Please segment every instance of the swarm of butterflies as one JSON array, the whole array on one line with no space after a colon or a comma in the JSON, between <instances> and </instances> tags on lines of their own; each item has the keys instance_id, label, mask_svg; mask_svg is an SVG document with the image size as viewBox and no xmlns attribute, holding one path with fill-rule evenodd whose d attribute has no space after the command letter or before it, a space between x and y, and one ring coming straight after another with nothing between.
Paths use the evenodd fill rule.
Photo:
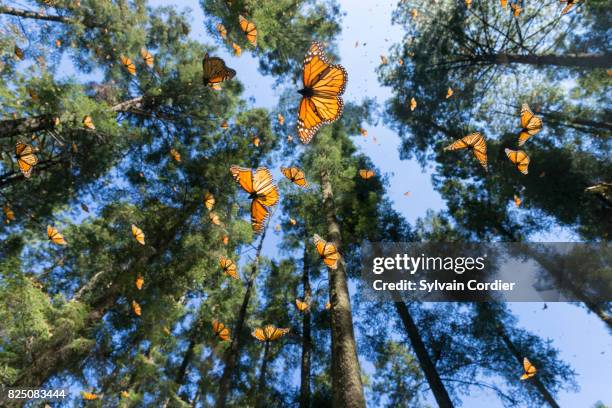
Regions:
<instances>
[{"instance_id":1,"label":"swarm of butterflies","mask_svg":"<svg viewBox=\"0 0 612 408\"><path fill-rule=\"evenodd\" d=\"M343 113L343 95L349 75L341 65L330 63L320 43L313 42L305 56L302 69L303 87L298 92L302 97L298 106L297 133L302 144L309 144L322 126L338 120ZM272 208L279 201L279 193L269 169L264 167L253 169L232 165L229 170L233 178L248 195L250 201L251 225L255 234L261 233L264 229ZM235 77L236 71L228 67L223 59L205 54L202 63L204 85L218 90L221 83ZM455 141L443 150L470 149L483 168L487 169L487 151L485 138L479 131ZM520 115L521 128L517 142L518 148L542 129L542 120L534 115L527 104L523 104ZM15 154L19 168L24 177L29 178L38 162L35 148L23 142L16 142ZM337 269L341 256L335 244L314 234L313 243L324 264L331 269ZM265 343L277 340L288 333L289 329L268 325L253 330L252 337ZM520 149L514 150L506 148L506 155L522 174L527 174L530 159L526 152ZM297 167L282 167L281 172L286 178L303 189L308 185L304 172ZM257 47L257 29L254 23L240 15L239 24L251 46ZM218 259L221 270L232 279L239 279L237 266L233 260L223 256ZM229 327L215 319L212 323L213 334L221 341L232 341ZM221 225L219 217L214 213L215 197L209 192L204 195L204 205L208 209L211 222L216 225ZM48 240L57 245L68 245L66 239L55 227L47 225ZM521 380L532 378L536 373L536 369L526 357L523 362L524 370ZM145 246L145 234L138 226L131 224L131 231L136 243ZM136 66L128 56L120 55L121 62L130 75L136 75ZM295 299L298 312L307 313L310 307L308 299ZM145 49L141 49L141 57L148 67L154 66L154 57ZM375 175L374 170L360 168L358 175L366 181ZM82 119L83 129L95 130L95 124L89 115ZM7 221L14 220L15 214L7 203L3 208ZM134 314L141 317L142 307L133 299L131 305ZM227 39L227 30L221 23L215 27L222 38ZM139 273L134 284L140 291L144 284L144 277ZM171 148L170 155L178 163L182 162L179 151ZM95 393L82 392L83 398L89 400L99 398ZM568 11L578 0L560 0L567 3L563 13ZM236 55L241 55L241 49L237 44L231 43ZM410 102L411 112L417 108L417 101L413 97ZM16 58L23 58L23 51L15 47ZM445 98L450 98L454 91L449 87ZM279 113L278 121L283 126L284 118ZM516 9L515 3L511 3L516 17L519 13ZM333 306L328 301L325 307L328 311ZM227 245L229 238L225 235L222 242ZM382 64L388 63L386 57L381 56ZM507 0L501 0L502 6L506 8ZM520 198L515 196L515 202L520 206ZM466 6L471 7L471 0L466 0ZM413 9L413 17L417 18L418 12ZM227 122L223 122L222 128L228 128ZM364 129L361 134L368 135Z\"/></svg>"}]
</instances>

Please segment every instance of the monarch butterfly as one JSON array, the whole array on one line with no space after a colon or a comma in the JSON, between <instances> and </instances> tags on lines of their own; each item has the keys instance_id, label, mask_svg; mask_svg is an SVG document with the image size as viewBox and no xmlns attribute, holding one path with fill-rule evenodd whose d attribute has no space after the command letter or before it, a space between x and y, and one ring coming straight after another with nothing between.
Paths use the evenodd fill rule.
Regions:
<instances>
[{"instance_id":1,"label":"monarch butterfly","mask_svg":"<svg viewBox=\"0 0 612 408\"><path fill-rule=\"evenodd\" d=\"M452 95L453 97L454 92L452 88L450 86L447 91L446 98L447 99L451 97Z\"/></svg>"},{"instance_id":2,"label":"monarch butterfly","mask_svg":"<svg viewBox=\"0 0 612 408\"><path fill-rule=\"evenodd\" d=\"M259 147L260 143L260 140L258 136L254 136L253 139L253 144L255 147Z\"/></svg>"},{"instance_id":3,"label":"monarch butterfly","mask_svg":"<svg viewBox=\"0 0 612 408\"><path fill-rule=\"evenodd\" d=\"M226 274L234 279L239 279L237 271L237 267L235 263L230 259L223 256L219 257L219 264L225 274Z\"/></svg>"},{"instance_id":4,"label":"monarch butterfly","mask_svg":"<svg viewBox=\"0 0 612 408\"><path fill-rule=\"evenodd\" d=\"M267 168L263 167L253 170L232 165L230 171L236 181L239 183L243 190L249 193L249 198L252 199L251 210L251 221L253 230L256 234L262 231L263 226L269 215L269 207L273 206L278 202L279 194L277 187L274 185L272 176L270 172Z\"/></svg>"},{"instance_id":5,"label":"monarch butterfly","mask_svg":"<svg viewBox=\"0 0 612 408\"><path fill-rule=\"evenodd\" d=\"M229 125L227 121L226 120L222 121L222 122L220 126L223 129L228 129L229 127Z\"/></svg>"},{"instance_id":6,"label":"monarch butterfly","mask_svg":"<svg viewBox=\"0 0 612 408\"><path fill-rule=\"evenodd\" d=\"M214 212L210 212L209 214L209 218L212 224L219 226L221 225L221 222L219 216Z\"/></svg>"},{"instance_id":7,"label":"monarch butterfly","mask_svg":"<svg viewBox=\"0 0 612 408\"><path fill-rule=\"evenodd\" d=\"M319 254L323 261L329 268L333 269L337 269L337 265L340 258L340 255L336 247L333 243L325 241L321 237L314 233L313 241Z\"/></svg>"},{"instance_id":8,"label":"monarch butterfly","mask_svg":"<svg viewBox=\"0 0 612 408\"><path fill-rule=\"evenodd\" d=\"M524 174L528 174L528 167L530 160L529 156L522 150L515 151L507 148L506 147L505 152L507 156L517 167L520 172Z\"/></svg>"},{"instance_id":9,"label":"monarch butterfly","mask_svg":"<svg viewBox=\"0 0 612 408\"><path fill-rule=\"evenodd\" d=\"M359 171L359 175L362 179L366 180L372 178L375 174L374 170L366 169L360 169Z\"/></svg>"},{"instance_id":10,"label":"monarch butterfly","mask_svg":"<svg viewBox=\"0 0 612 408\"><path fill-rule=\"evenodd\" d=\"M225 235L222 237L222 241L224 245L228 245L229 241L229 236Z\"/></svg>"},{"instance_id":11,"label":"monarch butterfly","mask_svg":"<svg viewBox=\"0 0 612 408\"><path fill-rule=\"evenodd\" d=\"M327 301L329 302L326 302L325 308L326 310L330 310L332 306L331 303L332 302Z\"/></svg>"},{"instance_id":12,"label":"monarch butterfly","mask_svg":"<svg viewBox=\"0 0 612 408\"><path fill-rule=\"evenodd\" d=\"M560 3L567 3L567 4L563 9L561 13L561 15L563 15L567 13L572 9L574 5L579 3L581 1L579 0L560 0Z\"/></svg>"},{"instance_id":13,"label":"monarch butterfly","mask_svg":"<svg viewBox=\"0 0 612 408\"><path fill-rule=\"evenodd\" d=\"M132 223L131 228L132 234L136 240L136 241L142 245L145 245L145 235L142 230L133 224Z\"/></svg>"},{"instance_id":14,"label":"monarch butterfly","mask_svg":"<svg viewBox=\"0 0 612 408\"><path fill-rule=\"evenodd\" d=\"M306 302L299 299L295 299L295 303L298 310L298 311L303 312L307 311L309 307L309 304Z\"/></svg>"},{"instance_id":15,"label":"monarch butterfly","mask_svg":"<svg viewBox=\"0 0 612 408\"><path fill-rule=\"evenodd\" d=\"M331 65L326 57L321 44L313 41L304 59L303 68L303 88L297 92L303 96L299 104L297 126L299 138L305 144L309 143L322 125L334 122L341 116L344 103L340 96L344 93L348 77L346 70L340 65Z\"/></svg>"},{"instance_id":16,"label":"monarch butterfly","mask_svg":"<svg viewBox=\"0 0 612 408\"><path fill-rule=\"evenodd\" d=\"M176 149L172 148L171 148L169 153L174 160L179 163L181 162L181 156L179 152Z\"/></svg>"},{"instance_id":17,"label":"monarch butterfly","mask_svg":"<svg viewBox=\"0 0 612 408\"><path fill-rule=\"evenodd\" d=\"M21 142L17 142L15 148L15 157L17 161L19 168L25 178L30 178L33 167L37 165L38 161L37 157L34 153L32 146Z\"/></svg>"},{"instance_id":18,"label":"monarch butterfly","mask_svg":"<svg viewBox=\"0 0 612 408\"><path fill-rule=\"evenodd\" d=\"M522 146L531 136L533 136L542 130L543 124L541 118L534 115L527 104L523 104L521 110L521 116L520 120L522 129L519 135L518 146Z\"/></svg>"},{"instance_id":19,"label":"monarch butterfly","mask_svg":"<svg viewBox=\"0 0 612 408\"><path fill-rule=\"evenodd\" d=\"M522 9L519 5L515 3L511 3L511 8L513 12L514 17L518 17L522 11Z\"/></svg>"},{"instance_id":20,"label":"monarch butterfly","mask_svg":"<svg viewBox=\"0 0 612 408\"><path fill-rule=\"evenodd\" d=\"M27 90L27 91L29 95L32 100L32 101L37 102L39 101L39 97L37 93L34 89L28 87Z\"/></svg>"},{"instance_id":21,"label":"monarch butterfly","mask_svg":"<svg viewBox=\"0 0 612 408\"><path fill-rule=\"evenodd\" d=\"M466 3L467 8L470 8L472 3L472 0L465 0L465 5Z\"/></svg>"},{"instance_id":22,"label":"monarch butterfly","mask_svg":"<svg viewBox=\"0 0 612 408\"><path fill-rule=\"evenodd\" d=\"M67 245L67 243L62 234L55 228L49 225L47 227L47 231L48 239L55 244L60 245Z\"/></svg>"},{"instance_id":23,"label":"monarch butterfly","mask_svg":"<svg viewBox=\"0 0 612 408\"><path fill-rule=\"evenodd\" d=\"M247 39L253 46L257 47L257 30L255 24L251 21L249 21L241 15L239 15L239 22L241 29L245 32Z\"/></svg>"},{"instance_id":24,"label":"monarch butterfly","mask_svg":"<svg viewBox=\"0 0 612 408\"><path fill-rule=\"evenodd\" d=\"M516 207L519 207L521 205L522 201L520 197L515 194L514 197L514 202Z\"/></svg>"},{"instance_id":25,"label":"monarch butterfly","mask_svg":"<svg viewBox=\"0 0 612 408\"><path fill-rule=\"evenodd\" d=\"M154 58L152 54L145 48L141 48L140 53L141 56L146 65L151 69L154 65Z\"/></svg>"},{"instance_id":26,"label":"monarch butterfly","mask_svg":"<svg viewBox=\"0 0 612 408\"><path fill-rule=\"evenodd\" d=\"M98 398L98 396L94 393L93 393L82 391L81 394L84 400L97 400Z\"/></svg>"},{"instance_id":27,"label":"monarch butterfly","mask_svg":"<svg viewBox=\"0 0 612 408\"><path fill-rule=\"evenodd\" d=\"M535 376L537 370L535 366L531 364L531 362L526 358L523 359L523 364L524 372L520 378L521 380L525 380Z\"/></svg>"},{"instance_id":28,"label":"monarch butterfly","mask_svg":"<svg viewBox=\"0 0 612 408\"><path fill-rule=\"evenodd\" d=\"M222 39L226 39L227 37L227 30L223 24L220 23L216 25L216 29L222 38Z\"/></svg>"},{"instance_id":29,"label":"monarch butterfly","mask_svg":"<svg viewBox=\"0 0 612 408\"><path fill-rule=\"evenodd\" d=\"M222 341L225 341L230 340L230 329L224 324L217 321L219 320L214 319L212 323L213 331L216 336Z\"/></svg>"},{"instance_id":30,"label":"monarch butterfly","mask_svg":"<svg viewBox=\"0 0 612 408\"><path fill-rule=\"evenodd\" d=\"M61 47L61 40L57 39L55 40L55 44L57 48Z\"/></svg>"},{"instance_id":31,"label":"monarch butterfly","mask_svg":"<svg viewBox=\"0 0 612 408\"><path fill-rule=\"evenodd\" d=\"M16 45L14 47L14 54L17 60L23 60L24 56L24 53L22 49Z\"/></svg>"},{"instance_id":32,"label":"monarch butterfly","mask_svg":"<svg viewBox=\"0 0 612 408\"><path fill-rule=\"evenodd\" d=\"M363 137L367 137L368 132L367 131L367 130L362 128L360 129L360 133Z\"/></svg>"},{"instance_id":33,"label":"monarch butterfly","mask_svg":"<svg viewBox=\"0 0 612 408\"><path fill-rule=\"evenodd\" d=\"M417 11L414 7L411 12L412 16L412 17L416 19L418 16L418 9Z\"/></svg>"},{"instance_id":34,"label":"monarch butterfly","mask_svg":"<svg viewBox=\"0 0 612 408\"><path fill-rule=\"evenodd\" d=\"M285 120L284 116L280 113L278 113L277 117L279 125L282 126L284 125L285 121Z\"/></svg>"},{"instance_id":35,"label":"monarch butterfly","mask_svg":"<svg viewBox=\"0 0 612 408\"><path fill-rule=\"evenodd\" d=\"M5 220L7 224L14 220L15 220L15 215L13 211L10 207L8 203L3 206L3 211L5 215Z\"/></svg>"},{"instance_id":36,"label":"monarch butterfly","mask_svg":"<svg viewBox=\"0 0 612 408\"><path fill-rule=\"evenodd\" d=\"M273 325L267 325L262 328L257 328L252 331L252 336L259 340L263 342L268 341L273 341L278 339L283 336L290 331L288 328L278 328Z\"/></svg>"},{"instance_id":37,"label":"monarch butterfly","mask_svg":"<svg viewBox=\"0 0 612 408\"><path fill-rule=\"evenodd\" d=\"M216 57L209 57L207 52L203 58L202 64L203 70L203 81L204 85L211 86L218 83L231 79L236 75L236 71L232 69L227 67L223 59Z\"/></svg>"},{"instance_id":38,"label":"monarch butterfly","mask_svg":"<svg viewBox=\"0 0 612 408\"><path fill-rule=\"evenodd\" d=\"M141 316L142 312L141 306L134 300L133 300L131 304L133 312L138 316Z\"/></svg>"},{"instance_id":39,"label":"monarch butterfly","mask_svg":"<svg viewBox=\"0 0 612 408\"><path fill-rule=\"evenodd\" d=\"M139 273L136 279L135 284L138 290L141 290L144 283L144 277Z\"/></svg>"},{"instance_id":40,"label":"monarch butterfly","mask_svg":"<svg viewBox=\"0 0 612 408\"><path fill-rule=\"evenodd\" d=\"M398 63L401 67L402 66L404 65L404 61L403 58L399 58Z\"/></svg>"},{"instance_id":41,"label":"monarch butterfly","mask_svg":"<svg viewBox=\"0 0 612 408\"><path fill-rule=\"evenodd\" d=\"M215 198L213 194L209 192L206 192L204 196L204 201L203 199L206 208L210 211L214 208L215 202Z\"/></svg>"},{"instance_id":42,"label":"monarch butterfly","mask_svg":"<svg viewBox=\"0 0 612 408\"><path fill-rule=\"evenodd\" d=\"M474 132L454 142L448 146L443 149L446 150L455 150L467 148L471 150L482 166L487 170L487 153L486 142L484 138L480 132Z\"/></svg>"},{"instance_id":43,"label":"monarch butterfly","mask_svg":"<svg viewBox=\"0 0 612 408\"><path fill-rule=\"evenodd\" d=\"M85 115L82 121L83 126L88 129L93 130L97 129L96 128L94 124L93 120L90 115Z\"/></svg>"},{"instance_id":44,"label":"monarch butterfly","mask_svg":"<svg viewBox=\"0 0 612 408\"><path fill-rule=\"evenodd\" d=\"M410 191L406 191L404 194L404 196L408 197L412 194L411 193Z\"/></svg>"},{"instance_id":45,"label":"monarch butterfly","mask_svg":"<svg viewBox=\"0 0 612 408\"><path fill-rule=\"evenodd\" d=\"M296 220L292 218L289 219L290 224L294 226L295 225L297 224L297 220Z\"/></svg>"},{"instance_id":46,"label":"monarch butterfly","mask_svg":"<svg viewBox=\"0 0 612 408\"><path fill-rule=\"evenodd\" d=\"M413 97L412 96L410 103L410 110L413 111L415 110L417 106L417 102L415 98Z\"/></svg>"},{"instance_id":47,"label":"monarch butterfly","mask_svg":"<svg viewBox=\"0 0 612 408\"><path fill-rule=\"evenodd\" d=\"M242 56L241 55L241 47L235 43L232 43L232 47L234 50L234 55L238 57Z\"/></svg>"},{"instance_id":48,"label":"monarch butterfly","mask_svg":"<svg viewBox=\"0 0 612 408\"><path fill-rule=\"evenodd\" d=\"M305 178L305 175L303 171L297 167L288 167L290 168L281 167L281 171L284 176L292 182L297 185L301 187L307 187L307 182Z\"/></svg>"},{"instance_id":49,"label":"monarch butterfly","mask_svg":"<svg viewBox=\"0 0 612 408\"><path fill-rule=\"evenodd\" d=\"M121 62L123 65L131 75L136 75L136 67L135 65L130 58L126 57L122 54L120 57Z\"/></svg>"},{"instance_id":50,"label":"monarch butterfly","mask_svg":"<svg viewBox=\"0 0 612 408\"><path fill-rule=\"evenodd\" d=\"M171 333L170 329L166 326L163 327L163 332L167 335L171 335Z\"/></svg>"},{"instance_id":51,"label":"monarch butterfly","mask_svg":"<svg viewBox=\"0 0 612 408\"><path fill-rule=\"evenodd\" d=\"M388 60L386 56L385 55L381 55L380 57L381 61L381 65L385 65L388 64Z\"/></svg>"},{"instance_id":52,"label":"monarch butterfly","mask_svg":"<svg viewBox=\"0 0 612 408\"><path fill-rule=\"evenodd\" d=\"M129 396L129 392L125 391L121 391L121 397L124 398L128 398Z\"/></svg>"},{"instance_id":53,"label":"monarch butterfly","mask_svg":"<svg viewBox=\"0 0 612 408\"><path fill-rule=\"evenodd\" d=\"M507 0L500 0L501 2L501 4L502 8L506 8L507 6Z\"/></svg>"}]
</instances>

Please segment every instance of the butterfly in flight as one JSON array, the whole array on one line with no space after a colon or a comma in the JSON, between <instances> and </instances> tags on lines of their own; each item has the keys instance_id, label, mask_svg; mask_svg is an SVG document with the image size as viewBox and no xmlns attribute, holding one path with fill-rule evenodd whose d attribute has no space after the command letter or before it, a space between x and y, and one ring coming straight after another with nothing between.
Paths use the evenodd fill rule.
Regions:
<instances>
[{"instance_id":1,"label":"butterfly in flight","mask_svg":"<svg viewBox=\"0 0 612 408\"><path fill-rule=\"evenodd\" d=\"M5 221L7 224L14 220L15 220L15 216L14 212L11 208L9 204L8 203L3 206L3 211L5 215Z\"/></svg>"},{"instance_id":2,"label":"butterfly in flight","mask_svg":"<svg viewBox=\"0 0 612 408\"><path fill-rule=\"evenodd\" d=\"M130 58L121 55L120 58L122 64L127 70L131 75L136 75L136 67L135 65Z\"/></svg>"},{"instance_id":3,"label":"butterfly in flight","mask_svg":"<svg viewBox=\"0 0 612 408\"><path fill-rule=\"evenodd\" d=\"M453 97L454 92L452 88L450 86L447 91L446 98L447 99L451 97L452 95Z\"/></svg>"},{"instance_id":4,"label":"butterfly in flight","mask_svg":"<svg viewBox=\"0 0 612 408\"><path fill-rule=\"evenodd\" d=\"M255 25L252 21L247 20L246 18L239 14L239 23L241 28L245 33L248 41L255 47L257 47L257 29Z\"/></svg>"},{"instance_id":5,"label":"butterfly in flight","mask_svg":"<svg viewBox=\"0 0 612 408\"><path fill-rule=\"evenodd\" d=\"M366 169L360 169L359 171L359 175L362 179L367 180L373 177L375 174L374 170Z\"/></svg>"},{"instance_id":6,"label":"butterfly in flight","mask_svg":"<svg viewBox=\"0 0 612 408\"><path fill-rule=\"evenodd\" d=\"M417 106L417 102L415 98L413 97L412 96L410 103L410 110L413 111L415 110Z\"/></svg>"},{"instance_id":7,"label":"butterfly in flight","mask_svg":"<svg viewBox=\"0 0 612 408\"><path fill-rule=\"evenodd\" d=\"M144 283L144 277L139 273L136 279L135 284L138 290L141 290Z\"/></svg>"},{"instance_id":8,"label":"butterfly in flight","mask_svg":"<svg viewBox=\"0 0 612 408\"><path fill-rule=\"evenodd\" d=\"M221 224L220 218L219 217L216 213L211 211L209 214L209 218L212 224L215 225L220 226Z\"/></svg>"},{"instance_id":9,"label":"butterfly in flight","mask_svg":"<svg viewBox=\"0 0 612 408\"><path fill-rule=\"evenodd\" d=\"M525 380L535 376L535 375L537 371L536 367L526 358L523 359L523 364L524 372L520 378L521 380Z\"/></svg>"},{"instance_id":10,"label":"butterfly in flight","mask_svg":"<svg viewBox=\"0 0 612 408\"><path fill-rule=\"evenodd\" d=\"M232 43L232 47L234 50L234 54L235 56L240 57L241 55L241 48L238 44L234 43Z\"/></svg>"},{"instance_id":11,"label":"butterfly in flight","mask_svg":"<svg viewBox=\"0 0 612 408\"><path fill-rule=\"evenodd\" d=\"M34 152L34 148L30 145L21 142L17 142L15 148L15 157L17 160L18 165L21 172L25 178L30 178L33 167L38 164L38 159Z\"/></svg>"},{"instance_id":12,"label":"butterfly in flight","mask_svg":"<svg viewBox=\"0 0 612 408\"><path fill-rule=\"evenodd\" d=\"M82 390L81 394L84 400L97 400L98 398L97 394L83 391Z\"/></svg>"},{"instance_id":13,"label":"butterfly in flight","mask_svg":"<svg viewBox=\"0 0 612 408\"><path fill-rule=\"evenodd\" d=\"M523 104L521 110L521 116L520 120L521 124L521 130L518 141L518 146L522 146L528 139L536 134L542 130L543 124L541 118L534 115L527 104Z\"/></svg>"},{"instance_id":14,"label":"butterfly in flight","mask_svg":"<svg viewBox=\"0 0 612 408\"><path fill-rule=\"evenodd\" d=\"M263 342L276 340L288 333L290 330L287 328L278 328L273 325L267 325L262 328L257 328L251 333L253 337Z\"/></svg>"},{"instance_id":15,"label":"butterfly in flight","mask_svg":"<svg viewBox=\"0 0 612 408\"><path fill-rule=\"evenodd\" d=\"M22 60L24 59L24 53L22 49L16 45L14 47L14 54L17 60Z\"/></svg>"},{"instance_id":16,"label":"butterfly in flight","mask_svg":"<svg viewBox=\"0 0 612 408\"><path fill-rule=\"evenodd\" d=\"M145 235L142 230L133 224L132 223L131 228L132 234L136 240L136 241L142 245L145 245Z\"/></svg>"},{"instance_id":17,"label":"butterfly in flight","mask_svg":"<svg viewBox=\"0 0 612 408\"><path fill-rule=\"evenodd\" d=\"M152 54L145 48L141 48L140 54L143 60L148 67L151 68L154 66L154 58Z\"/></svg>"},{"instance_id":18,"label":"butterfly in flight","mask_svg":"<svg viewBox=\"0 0 612 408\"><path fill-rule=\"evenodd\" d=\"M502 8L506 8L507 6L507 0L500 0L501 2L501 4Z\"/></svg>"},{"instance_id":19,"label":"butterfly in flight","mask_svg":"<svg viewBox=\"0 0 612 408\"><path fill-rule=\"evenodd\" d=\"M170 152L171 157L178 163L182 162L181 161L181 156L179 152L176 149L172 148L171 147L169 154Z\"/></svg>"},{"instance_id":20,"label":"butterfly in flight","mask_svg":"<svg viewBox=\"0 0 612 408\"><path fill-rule=\"evenodd\" d=\"M569 12L573 7L575 5L581 2L579 1L581 0L560 0L560 3L567 3L566 5L563 9L561 13L561 15L563 15Z\"/></svg>"},{"instance_id":21,"label":"butterfly in flight","mask_svg":"<svg viewBox=\"0 0 612 408\"><path fill-rule=\"evenodd\" d=\"M131 305L132 307L133 312L138 316L141 316L142 312L141 306L134 300L133 300Z\"/></svg>"},{"instance_id":22,"label":"butterfly in flight","mask_svg":"<svg viewBox=\"0 0 612 408\"><path fill-rule=\"evenodd\" d=\"M343 99L339 96L344 93L348 77L346 70L339 64L334 65L330 64L320 43L313 41L304 59L303 68L303 88L297 92L302 95L298 111L297 129L300 140L305 144L309 143L322 125L334 122L341 116L343 109Z\"/></svg>"},{"instance_id":23,"label":"butterfly in flight","mask_svg":"<svg viewBox=\"0 0 612 408\"><path fill-rule=\"evenodd\" d=\"M299 299L295 299L295 303L298 310L298 311L303 312L307 311L309 307L309 304L306 302Z\"/></svg>"},{"instance_id":24,"label":"butterfly in flight","mask_svg":"<svg viewBox=\"0 0 612 408\"><path fill-rule=\"evenodd\" d=\"M516 207L518 208L522 204L522 200L519 196L515 194L514 197L514 202Z\"/></svg>"},{"instance_id":25,"label":"butterfly in flight","mask_svg":"<svg viewBox=\"0 0 612 408\"><path fill-rule=\"evenodd\" d=\"M233 278L234 279L239 279L239 277L237 271L237 267L235 263L230 259L223 256L222 255L219 259L219 264L225 274Z\"/></svg>"},{"instance_id":26,"label":"butterfly in flight","mask_svg":"<svg viewBox=\"0 0 612 408\"><path fill-rule=\"evenodd\" d=\"M254 171L251 169L232 165L230 171L236 182L249 194L249 198L252 200L251 207L251 220L253 231L257 234L261 232L264 224L269 215L269 208L273 206L278 202L279 196L278 190L273 181L272 175L268 169L264 167L260 167Z\"/></svg>"},{"instance_id":27,"label":"butterfly in flight","mask_svg":"<svg viewBox=\"0 0 612 408\"><path fill-rule=\"evenodd\" d=\"M288 167L290 168L281 167L281 171L284 176L295 184L301 187L307 187L307 182L305 178L305 175L303 171L297 167Z\"/></svg>"},{"instance_id":28,"label":"butterfly in flight","mask_svg":"<svg viewBox=\"0 0 612 408\"><path fill-rule=\"evenodd\" d=\"M485 170L487 170L487 153L486 142L483 136L478 132L474 132L462 138L457 140L448 146L443 149L452 151L466 148L472 151L474 155L478 160Z\"/></svg>"},{"instance_id":29,"label":"butterfly in flight","mask_svg":"<svg viewBox=\"0 0 612 408\"><path fill-rule=\"evenodd\" d=\"M236 71L232 69L227 67L225 63L221 58L215 57L209 57L207 53L204 56L202 63L203 71L203 81L204 85L211 86L227 80L231 79L236 75Z\"/></svg>"},{"instance_id":30,"label":"butterfly in flight","mask_svg":"<svg viewBox=\"0 0 612 408\"><path fill-rule=\"evenodd\" d=\"M528 174L528 166L530 162L529 156L522 150L513 150L506 148L505 152L510 161L514 163L517 167L520 172L524 174Z\"/></svg>"},{"instance_id":31,"label":"butterfly in flight","mask_svg":"<svg viewBox=\"0 0 612 408\"><path fill-rule=\"evenodd\" d=\"M325 241L321 237L314 233L313 240L316 248L319 255L325 264L331 269L337 269L337 265L340 258L340 255L336 247L333 243Z\"/></svg>"},{"instance_id":32,"label":"butterfly in flight","mask_svg":"<svg viewBox=\"0 0 612 408\"><path fill-rule=\"evenodd\" d=\"M215 198L213 194L209 192L207 192L204 194L204 198L203 200L206 207L210 212L214 207L216 200L215 202Z\"/></svg>"},{"instance_id":33,"label":"butterfly in flight","mask_svg":"<svg viewBox=\"0 0 612 408\"><path fill-rule=\"evenodd\" d=\"M284 116L280 113L278 113L277 117L279 125L282 126L284 125L285 121L285 120Z\"/></svg>"},{"instance_id":34,"label":"butterfly in flight","mask_svg":"<svg viewBox=\"0 0 612 408\"><path fill-rule=\"evenodd\" d=\"M60 245L67 245L67 241L66 241L61 233L55 228L49 225L47 227L47 231L48 239L55 244Z\"/></svg>"},{"instance_id":35,"label":"butterfly in flight","mask_svg":"<svg viewBox=\"0 0 612 408\"><path fill-rule=\"evenodd\" d=\"M514 17L518 17L522 11L522 7L520 7L520 5L516 3L511 3L511 8L513 12Z\"/></svg>"},{"instance_id":36,"label":"butterfly in flight","mask_svg":"<svg viewBox=\"0 0 612 408\"><path fill-rule=\"evenodd\" d=\"M220 323L218 320L214 319L212 323L213 331L216 336L222 341L226 341L230 340L230 330L224 323Z\"/></svg>"},{"instance_id":37,"label":"butterfly in flight","mask_svg":"<svg viewBox=\"0 0 612 408\"><path fill-rule=\"evenodd\" d=\"M220 23L216 25L216 29L222 38L222 39L226 39L227 37L227 30L223 24Z\"/></svg>"}]
</instances>

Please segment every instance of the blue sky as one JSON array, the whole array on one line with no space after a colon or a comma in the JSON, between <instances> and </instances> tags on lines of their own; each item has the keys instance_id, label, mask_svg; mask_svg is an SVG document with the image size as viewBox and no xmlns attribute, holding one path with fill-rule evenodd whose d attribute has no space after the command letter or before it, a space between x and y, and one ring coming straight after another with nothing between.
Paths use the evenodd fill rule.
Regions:
<instances>
[{"instance_id":1,"label":"blue sky","mask_svg":"<svg viewBox=\"0 0 612 408\"><path fill-rule=\"evenodd\" d=\"M557 399L562 407L589 407L599 400L612 405L612 393L610 369L612 365L612 338L603 323L596 317L575 304L559 303L548 303L548 310L542 310L542 303L512 303L511 308L517 315L520 326L544 338L551 339L561 354L561 358L575 368L580 389L577 393L561 392ZM340 0L344 12L343 29L338 42L341 61L349 73L349 81L345 97L349 101L360 101L366 96L375 97L381 105L391 94L391 90L379 86L375 70L380 62L380 55L387 54L390 46L402 38L402 33L399 27L391 25L391 12L397 3L390 1L373 2L369 1ZM410 222L424 216L428 209L439 210L445 207L438 193L433 190L429 171L424 171L415 161L400 161L398 152L399 138L380 122L377 126L368 127L368 137L356 140L357 144L389 178L390 186L388 193L397 209ZM274 108L283 89L273 89L273 80L262 76L257 72L258 62L246 51L239 59L222 50L218 53L225 58L229 66L237 70L238 77L245 86L245 96L251 99L254 105ZM179 2L179 6L187 6L192 9L193 37L199 40L214 42L204 31L202 24L204 16L197 0ZM463 406L478 408L494 408L503 406L492 393L482 391L463 398ZM267 256L275 257L278 237L266 241L264 252ZM571 235L564 232L555 231L540 237L541 240L563 240ZM364 364L366 371L371 370L371 365ZM156 0L153 5L168 3ZM427 401L435 406L434 400L430 397ZM411 191L411 196L404 196L405 191ZM379 142L374 144L372 135ZM517 366L517 377L520 371Z\"/></svg>"}]
</instances>

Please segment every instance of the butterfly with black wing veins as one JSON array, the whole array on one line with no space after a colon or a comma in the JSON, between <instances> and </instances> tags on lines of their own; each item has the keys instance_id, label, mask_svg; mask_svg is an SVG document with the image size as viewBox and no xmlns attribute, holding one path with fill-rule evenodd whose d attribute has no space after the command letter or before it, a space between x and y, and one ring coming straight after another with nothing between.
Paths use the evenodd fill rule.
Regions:
<instances>
[{"instance_id":1,"label":"butterfly with black wing veins","mask_svg":"<svg viewBox=\"0 0 612 408\"><path fill-rule=\"evenodd\" d=\"M328 124L337 120L342 114L344 104L341 96L344 92L348 78L346 70L340 64L332 65L328 60L320 43L313 41L304 59L303 68L303 88L297 92L303 96L299 104L297 125L299 138L304 144L308 144L322 125Z\"/></svg>"},{"instance_id":2,"label":"butterfly with black wing veins","mask_svg":"<svg viewBox=\"0 0 612 408\"><path fill-rule=\"evenodd\" d=\"M269 209L277 203L279 198L279 193L277 188L273 181L272 175L268 169L264 167L260 167L254 171L252 169L231 165L230 171L235 180L249 196L252 201L251 206L251 220L253 231L257 234L262 231L265 222L269 216Z\"/></svg>"},{"instance_id":3,"label":"butterfly with black wing veins","mask_svg":"<svg viewBox=\"0 0 612 408\"><path fill-rule=\"evenodd\" d=\"M211 86L233 78L236 74L236 71L226 66L225 62L221 58L215 57L209 57L207 53L204 56L202 63L203 71L203 81L204 85Z\"/></svg>"}]
</instances>

